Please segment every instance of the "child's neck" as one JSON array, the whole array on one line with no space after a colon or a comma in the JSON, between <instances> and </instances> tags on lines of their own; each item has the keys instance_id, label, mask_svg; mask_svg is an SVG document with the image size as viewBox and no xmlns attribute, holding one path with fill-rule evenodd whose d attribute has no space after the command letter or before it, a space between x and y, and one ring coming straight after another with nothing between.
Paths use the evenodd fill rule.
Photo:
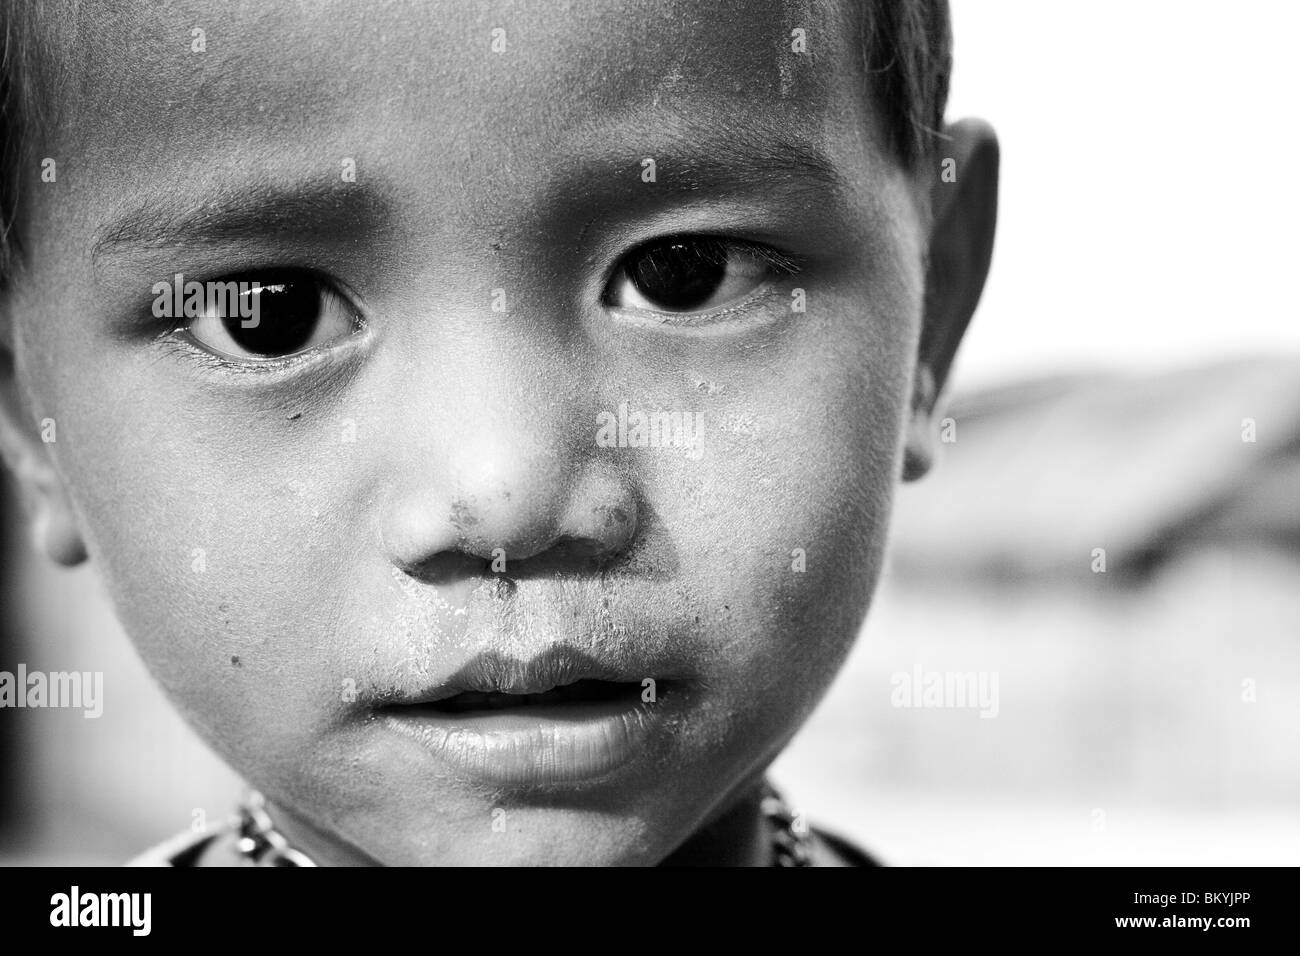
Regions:
<instances>
[{"instance_id":1,"label":"child's neck","mask_svg":"<svg viewBox=\"0 0 1300 956\"><path fill-rule=\"evenodd\" d=\"M768 866L772 855L769 827L761 809L762 785L760 781L749 786L730 802L728 807L698 830L663 862L663 866Z\"/></svg>"}]
</instances>

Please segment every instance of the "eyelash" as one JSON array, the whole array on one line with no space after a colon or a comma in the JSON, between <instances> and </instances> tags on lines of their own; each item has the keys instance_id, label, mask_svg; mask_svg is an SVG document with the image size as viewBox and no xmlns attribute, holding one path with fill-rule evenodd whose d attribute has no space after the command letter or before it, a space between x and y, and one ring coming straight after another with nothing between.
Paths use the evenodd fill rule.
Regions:
<instances>
[{"instance_id":1,"label":"eyelash","mask_svg":"<svg viewBox=\"0 0 1300 956\"><path fill-rule=\"evenodd\" d=\"M739 248L743 248L746 252L764 260L783 276L790 277L797 275L802 271L803 266L799 259L765 244L740 240L726 240Z\"/></svg>"},{"instance_id":2,"label":"eyelash","mask_svg":"<svg viewBox=\"0 0 1300 956\"><path fill-rule=\"evenodd\" d=\"M728 236L705 233L691 233L686 236L692 239L716 241L752 257L763 261L782 277L793 277L803 272L803 261L798 257L781 251L767 244ZM602 289L607 289L612 281L627 264L635 254L654 245L663 240L656 238L641 243L615 261L605 278Z\"/></svg>"},{"instance_id":3,"label":"eyelash","mask_svg":"<svg viewBox=\"0 0 1300 956\"><path fill-rule=\"evenodd\" d=\"M179 325L161 335L159 344L168 353L195 363L204 369L237 374L262 375L290 374L305 366L313 365L327 358L334 349L319 347L283 357L257 360L242 360L228 358L208 350L176 333L185 331L184 325Z\"/></svg>"}]
</instances>

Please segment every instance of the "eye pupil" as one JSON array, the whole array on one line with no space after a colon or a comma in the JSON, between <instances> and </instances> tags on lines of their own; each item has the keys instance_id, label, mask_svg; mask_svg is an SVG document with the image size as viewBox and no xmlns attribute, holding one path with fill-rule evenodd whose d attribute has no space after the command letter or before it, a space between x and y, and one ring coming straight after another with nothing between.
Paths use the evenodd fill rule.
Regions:
<instances>
[{"instance_id":1,"label":"eye pupil","mask_svg":"<svg viewBox=\"0 0 1300 956\"><path fill-rule=\"evenodd\" d=\"M666 310L687 311L704 306L720 287L727 275L727 250L722 243L706 239L684 240L664 240L649 247L628 265L628 276L639 293L654 306Z\"/></svg>"},{"instance_id":2,"label":"eye pupil","mask_svg":"<svg viewBox=\"0 0 1300 956\"><path fill-rule=\"evenodd\" d=\"M239 312L248 312L247 308L221 318L225 330L242 349L260 356L283 356L301 350L311 339L321 315L321 290L317 282L295 278L290 281L262 280L260 290L249 290L245 295L256 298L252 317L246 318Z\"/></svg>"}]
</instances>

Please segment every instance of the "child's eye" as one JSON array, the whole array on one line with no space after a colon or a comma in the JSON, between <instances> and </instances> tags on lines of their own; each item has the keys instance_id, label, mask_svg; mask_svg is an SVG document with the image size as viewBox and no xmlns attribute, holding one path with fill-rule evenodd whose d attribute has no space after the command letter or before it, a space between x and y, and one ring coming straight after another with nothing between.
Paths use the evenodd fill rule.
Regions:
<instances>
[{"instance_id":1,"label":"child's eye","mask_svg":"<svg viewBox=\"0 0 1300 956\"><path fill-rule=\"evenodd\" d=\"M775 275L790 275L798 271L793 262L774 250L763 246L710 236L673 236L652 241L631 252L619 266L604 296L605 304L616 308L648 310L663 313L689 313L706 312L733 304L747 297Z\"/></svg>"},{"instance_id":2,"label":"child's eye","mask_svg":"<svg viewBox=\"0 0 1300 956\"><path fill-rule=\"evenodd\" d=\"M201 316L188 320L182 332L203 348L224 357L248 361L273 360L308 351L357 331L360 319L357 309L322 279L301 270L277 270L229 277L208 286L226 286L225 294L214 295Z\"/></svg>"}]
</instances>

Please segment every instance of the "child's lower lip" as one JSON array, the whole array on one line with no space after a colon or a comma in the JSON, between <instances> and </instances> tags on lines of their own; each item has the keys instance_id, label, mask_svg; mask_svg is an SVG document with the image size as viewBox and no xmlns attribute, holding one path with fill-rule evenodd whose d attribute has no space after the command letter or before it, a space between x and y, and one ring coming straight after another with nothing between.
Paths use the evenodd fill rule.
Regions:
<instances>
[{"instance_id":1,"label":"child's lower lip","mask_svg":"<svg viewBox=\"0 0 1300 956\"><path fill-rule=\"evenodd\" d=\"M627 693L586 701L543 702L510 707L487 707L457 712L421 705L383 708L380 715L386 727L420 744L431 754L473 780L500 786L543 787L590 782L610 774L631 761L642 748L642 743L660 721L667 696L650 705L642 702L636 685L629 685Z\"/></svg>"}]
</instances>

